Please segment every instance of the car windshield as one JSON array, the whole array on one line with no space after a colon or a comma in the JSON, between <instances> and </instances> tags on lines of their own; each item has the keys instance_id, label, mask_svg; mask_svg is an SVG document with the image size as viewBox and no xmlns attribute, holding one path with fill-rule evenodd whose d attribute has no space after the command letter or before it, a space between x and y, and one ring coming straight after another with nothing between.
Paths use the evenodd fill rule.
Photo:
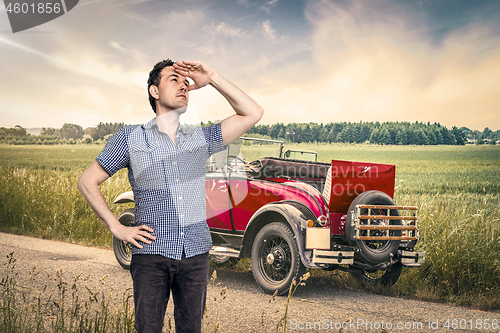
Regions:
<instances>
[{"instance_id":1,"label":"car windshield","mask_svg":"<svg viewBox=\"0 0 500 333\"><path fill-rule=\"evenodd\" d=\"M233 143L229 144L227 149L211 156L207 161L206 168L207 172L214 172L220 170L226 166L238 168L238 166L267 157L272 157L274 158L307 161L317 161L317 153L313 151L289 150L284 151L284 141L258 138L241 137Z\"/></svg>"}]
</instances>

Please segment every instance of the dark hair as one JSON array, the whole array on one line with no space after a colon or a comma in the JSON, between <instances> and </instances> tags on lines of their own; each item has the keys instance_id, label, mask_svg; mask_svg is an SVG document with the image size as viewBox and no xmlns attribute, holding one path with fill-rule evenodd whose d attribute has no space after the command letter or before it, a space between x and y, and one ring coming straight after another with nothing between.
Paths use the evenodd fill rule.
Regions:
<instances>
[{"instance_id":1,"label":"dark hair","mask_svg":"<svg viewBox=\"0 0 500 333\"><path fill-rule=\"evenodd\" d=\"M147 83L148 83L148 92L149 100L150 104L153 109L153 110L156 114L156 100L151 94L149 90L151 85L159 86L162 77L161 72L165 67L172 66L175 62L167 58L167 60L163 60L155 64L152 70L150 71L149 76Z\"/></svg>"}]
</instances>

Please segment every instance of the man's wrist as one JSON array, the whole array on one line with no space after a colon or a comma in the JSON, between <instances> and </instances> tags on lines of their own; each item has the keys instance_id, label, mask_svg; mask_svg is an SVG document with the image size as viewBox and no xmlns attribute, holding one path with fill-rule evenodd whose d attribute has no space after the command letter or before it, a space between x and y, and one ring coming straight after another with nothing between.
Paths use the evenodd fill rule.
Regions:
<instances>
[{"instance_id":1,"label":"man's wrist","mask_svg":"<svg viewBox=\"0 0 500 333\"><path fill-rule=\"evenodd\" d=\"M104 222L105 225L112 234L115 235L115 233L123 226L116 218L113 220Z\"/></svg>"},{"instance_id":2,"label":"man's wrist","mask_svg":"<svg viewBox=\"0 0 500 333\"><path fill-rule=\"evenodd\" d=\"M222 76L216 71L215 70L211 77L209 84L214 87L215 87L219 86L222 78Z\"/></svg>"}]
</instances>

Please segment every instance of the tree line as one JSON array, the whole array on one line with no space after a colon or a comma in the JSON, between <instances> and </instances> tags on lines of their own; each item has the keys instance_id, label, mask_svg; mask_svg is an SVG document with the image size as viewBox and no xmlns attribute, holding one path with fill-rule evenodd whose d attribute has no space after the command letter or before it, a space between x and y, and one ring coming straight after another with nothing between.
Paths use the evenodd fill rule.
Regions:
<instances>
[{"instance_id":1,"label":"tree line","mask_svg":"<svg viewBox=\"0 0 500 333\"><path fill-rule=\"evenodd\" d=\"M31 135L25 129L18 125L13 128L0 128L0 143L17 144L41 144L45 145L62 144L81 144L104 143L125 124L123 123L104 123L100 122L97 126L84 129L79 125L75 124L65 123L60 129L50 128L42 128L40 135Z\"/></svg>"},{"instance_id":2,"label":"tree line","mask_svg":"<svg viewBox=\"0 0 500 333\"><path fill-rule=\"evenodd\" d=\"M467 143L482 144L486 143L495 144L500 138L500 130L492 131L487 127L482 131L474 130L464 127L459 128L454 125L450 130L438 123L408 122L360 122L356 123L346 122L324 124L310 123L293 123L287 124L279 123L271 125L255 125L244 136L254 136L296 143L368 143L384 145L463 145ZM96 126L84 129L79 125L65 123L60 129L50 128L42 128L40 135L31 135L22 127L18 125L12 128L0 127L0 143L17 144L81 144L104 143L125 124L121 123L101 123ZM210 122L201 126L213 124Z\"/></svg>"},{"instance_id":3,"label":"tree line","mask_svg":"<svg viewBox=\"0 0 500 333\"><path fill-rule=\"evenodd\" d=\"M464 127L459 128L454 125L450 130L438 123L431 124L418 121L414 123L404 122L361 122L357 123L343 122L323 124L311 123L291 123L286 125L282 123L271 125L256 125L248 131L247 135L257 134L279 140L299 143L306 142L311 143L315 142L322 143L369 143L385 145L463 145L469 142L480 144L488 142L495 144L500 138L500 130L493 132L487 127L482 131L474 131Z\"/></svg>"}]
</instances>

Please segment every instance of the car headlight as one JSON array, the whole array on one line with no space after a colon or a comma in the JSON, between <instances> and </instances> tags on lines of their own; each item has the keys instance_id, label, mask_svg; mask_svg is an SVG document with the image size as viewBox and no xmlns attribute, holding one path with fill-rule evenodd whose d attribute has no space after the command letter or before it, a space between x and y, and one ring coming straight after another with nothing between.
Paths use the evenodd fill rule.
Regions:
<instances>
[{"instance_id":1,"label":"car headlight","mask_svg":"<svg viewBox=\"0 0 500 333\"><path fill-rule=\"evenodd\" d=\"M322 215L317 218L317 223L318 221L319 225L323 227L327 225L328 220L326 216Z\"/></svg>"}]
</instances>

